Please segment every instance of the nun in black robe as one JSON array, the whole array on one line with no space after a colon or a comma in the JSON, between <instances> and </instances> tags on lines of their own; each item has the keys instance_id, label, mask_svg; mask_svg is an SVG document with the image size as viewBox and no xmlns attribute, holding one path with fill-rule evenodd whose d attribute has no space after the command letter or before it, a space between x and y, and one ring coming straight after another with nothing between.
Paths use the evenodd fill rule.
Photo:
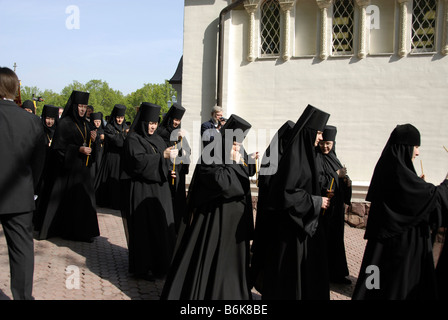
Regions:
<instances>
[{"instance_id":1,"label":"nun in black robe","mask_svg":"<svg viewBox=\"0 0 448 320\"><path fill-rule=\"evenodd\" d=\"M129 128L126 123L125 119L119 124L117 121L117 117L125 117L126 106L117 104L112 111L108 122L104 130L105 140L105 145L99 171L95 179L96 203L99 207L104 207L119 210L121 203L120 178L122 170L121 160L123 152L123 147Z\"/></svg>"},{"instance_id":2,"label":"nun in black robe","mask_svg":"<svg viewBox=\"0 0 448 320\"><path fill-rule=\"evenodd\" d=\"M129 243L129 272L140 279L152 280L156 277L160 278L166 275L171 261L176 239L172 204L168 178L170 170L170 158L177 156L175 150L167 147L165 142L155 131L150 135L148 128L149 123L159 123L160 106L145 102L142 103L131 127L124 144L122 181L125 199L122 212Z\"/></svg>"},{"instance_id":3,"label":"nun in black robe","mask_svg":"<svg viewBox=\"0 0 448 320\"><path fill-rule=\"evenodd\" d=\"M53 167L51 153L51 147L58 120L59 120L59 108L54 106L48 105L44 105L43 110L41 116L41 120L44 131L46 151L45 162L43 169L42 174L37 185L35 192L38 198L42 195L44 187L45 180L48 180L52 173ZM33 218L34 227L37 231L39 229L42 222L38 214L37 210L35 210Z\"/></svg>"},{"instance_id":4,"label":"nun in black robe","mask_svg":"<svg viewBox=\"0 0 448 320\"><path fill-rule=\"evenodd\" d=\"M438 186L426 182L420 177L416 173L413 163L416 147L420 146L420 133L415 127L409 124L397 126L393 131L383 151L374 171L366 200L371 202L371 207L364 237L367 242L358 278L352 299L357 300L370 300L374 299L391 300L433 300L437 298L437 293L434 263L430 230L433 226L441 222L442 218L446 219L448 204L448 180L444 181Z\"/></svg>"},{"instance_id":5,"label":"nun in black robe","mask_svg":"<svg viewBox=\"0 0 448 320\"><path fill-rule=\"evenodd\" d=\"M322 194L326 196L330 187L333 194L329 208L325 210L321 218L327 244L326 243L328 263L330 282L350 284L350 280L346 278L349 274L346 255L344 239L345 213L345 204L350 205L352 192L351 182L350 178L346 175L346 170L337 157L336 152L336 140L337 128L333 126L326 126L323 135L323 140L317 148L317 160L320 171L320 179ZM327 142L333 142L331 150L326 155L321 148Z\"/></svg>"},{"instance_id":6,"label":"nun in black robe","mask_svg":"<svg viewBox=\"0 0 448 320\"><path fill-rule=\"evenodd\" d=\"M174 216L176 229L176 233L178 232L181 220L186 214L186 176L189 172L189 168L191 151L188 141L182 134L180 122L185 112L185 108L175 102L173 105L165 115L158 129L158 133L164 140L168 146L173 146L178 149L179 155L175 160L173 165L176 172L176 179L170 179L170 186L173 202Z\"/></svg>"},{"instance_id":7,"label":"nun in black robe","mask_svg":"<svg viewBox=\"0 0 448 320\"><path fill-rule=\"evenodd\" d=\"M329 285L326 274L316 274L315 265L319 253L312 250L315 245L308 243L316 231L321 208L327 207L329 199L320 195L315 147L329 118L328 114L312 106L308 105L292 130L291 137L279 164L277 172L271 179L269 186L266 216L270 223L270 228L266 233L268 245L265 255L262 294L262 298L268 300L281 299L294 300L329 299Z\"/></svg>"},{"instance_id":8,"label":"nun in black robe","mask_svg":"<svg viewBox=\"0 0 448 320\"><path fill-rule=\"evenodd\" d=\"M293 121L286 121L280 128L274 136L268 147L264 153L261 162L258 183L258 193L257 210L255 224L254 237L251 248L252 253L250 270L251 286L253 286L260 292L262 292L263 273L262 273L264 260L269 237L266 236L270 229L270 223L267 219L266 210L266 206L269 187L272 176L275 175L278 169L278 164L284 152L291 135L292 130L295 125Z\"/></svg>"},{"instance_id":9,"label":"nun in black robe","mask_svg":"<svg viewBox=\"0 0 448 320\"><path fill-rule=\"evenodd\" d=\"M249 158L243 151L239 162L237 150L251 126L247 121L233 114L220 130L222 139L214 139L202 152L200 161L196 166L190 186L187 201L187 215L184 219L180 229L174 258L162 292L161 299L166 300L247 300L252 298L249 283L248 272L250 256L250 241L253 235L253 215L249 176L255 174L255 164L248 164ZM231 155L236 155L237 161L231 159Z\"/></svg>"},{"instance_id":10,"label":"nun in black robe","mask_svg":"<svg viewBox=\"0 0 448 320\"><path fill-rule=\"evenodd\" d=\"M92 166L92 178L95 180L100 168L101 163L104 150L104 141L105 137L104 130L103 115L101 112L91 113L91 124L93 129L91 130L96 130L97 134L97 139L95 140L97 153L96 160L94 164Z\"/></svg>"},{"instance_id":11,"label":"nun in black robe","mask_svg":"<svg viewBox=\"0 0 448 320\"><path fill-rule=\"evenodd\" d=\"M46 150L46 160L43 172L36 192L38 196L42 188L43 178L48 175L48 171L51 167L50 162L50 152L52 143L59 118L58 113L59 115L59 108L51 105L44 105L43 110L41 116L41 121L44 129Z\"/></svg>"},{"instance_id":12,"label":"nun in black robe","mask_svg":"<svg viewBox=\"0 0 448 320\"><path fill-rule=\"evenodd\" d=\"M100 235L95 204L95 197L91 175L91 167L95 160L95 145L96 133L90 131L88 123L85 119L85 112L82 118L78 110L78 105L87 105L89 94L85 92L73 91L60 119L53 139L51 152L53 172L45 183L43 193L38 205L38 214L43 219L37 238L40 240L58 236L70 240L92 242L94 237Z\"/></svg>"},{"instance_id":13,"label":"nun in black robe","mask_svg":"<svg viewBox=\"0 0 448 320\"><path fill-rule=\"evenodd\" d=\"M43 110L41 116L42 123L43 125L46 138L46 144L48 148L48 150L51 146L52 142L59 118L59 108L51 105L44 105ZM55 119L52 125L48 124L47 122L47 118L51 119Z\"/></svg>"}]
</instances>

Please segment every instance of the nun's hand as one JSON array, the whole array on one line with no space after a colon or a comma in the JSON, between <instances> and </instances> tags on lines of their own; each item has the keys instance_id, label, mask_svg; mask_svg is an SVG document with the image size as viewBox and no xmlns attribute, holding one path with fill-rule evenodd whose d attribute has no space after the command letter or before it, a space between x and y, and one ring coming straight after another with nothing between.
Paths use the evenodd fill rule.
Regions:
<instances>
[{"instance_id":1,"label":"nun's hand","mask_svg":"<svg viewBox=\"0 0 448 320\"><path fill-rule=\"evenodd\" d=\"M91 141L95 141L97 136L97 134L96 129L95 131L91 131Z\"/></svg>"},{"instance_id":2,"label":"nun's hand","mask_svg":"<svg viewBox=\"0 0 448 320\"><path fill-rule=\"evenodd\" d=\"M178 155L179 154L179 150L177 148L175 149L171 149L170 152L170 159L173 161Z\"/></svg>"},{"instance_id":3,"label":"nun's hand","mask_svg":"<svg viewBox=\"0 0 448 320\"><path fill-rule=\"evenodd\" d=\"M259 159L259 152L254 152L256 153L252 153L251 156L252 159Z\"/></svg>"},{"instance_id":4,"label":"nun's hand","mask_svg":"<svg viewBox=\"0 0 448 320\"><path fill-rule=\"evenodd\" d=\"M322 203L321 208L324 209L328 209L328 208L330 204L330 199L326 197L322 197Z\"/></svg>"},{"instance_id":5,"label":"nun's hand","mask_svg":"<svg viewBox=\"0 0 448 320\"><path fill-rule=\"evenodd\" d=\"M234 162L239 163L241 159L241 153L240 155L239 151L232 149L230 153L230 160L232 161L236 161Z\"/></svg>"},{"instance_id":6,"label":"nun's hand","mask_svg":"<svg viewBox=\"0 0 448 320\"><path fill-rule=\"evenodd\" d=\"M347 174L347 169L344 167L342 168L338 170L337 169L338 177L341 178L342 178L346 176Z\"/></svg>"},{"instance_id":7,"label":"nun's hand","mask_svg":"<svg viewBox=\"0 0 448 320\"><path fill-rule=\"evenodd\" d=\"M173 159L177 157L178 153L178 149L174 149L174 146L172 146L166 149L165 150L163 154L165 159Z\"/></svg>"},{"instance_id":8,"label":"nun's hand","mask_svg":"<svg viewBox=\"0 0 448 320\"><path fill-rule=\"evenodd\" d=\"M173 148L174 147L170 147L166 149L165 149L163 153L163 155L165 159L169 159L170 157L171 151Z\"/></svg>"},{"instance_id":9,"label":"nun's hand","mask_svg":"<svg viewBox=\"0 0 448 320\"><path fill-rule=\"evenodd\" d=\"M90 156L92 151L92 149L91 148L82 146L82 147L79 148L79 152L85 155Z\"/></svg>"}]
</instances>

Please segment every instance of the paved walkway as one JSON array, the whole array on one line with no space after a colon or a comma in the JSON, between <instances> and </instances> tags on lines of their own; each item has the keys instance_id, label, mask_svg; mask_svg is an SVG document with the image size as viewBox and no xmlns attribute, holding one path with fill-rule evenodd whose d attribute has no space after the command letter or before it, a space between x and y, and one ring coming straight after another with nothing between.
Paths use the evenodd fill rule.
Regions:
<instances>
[{"instance_id":1,"label":"paved walkway","mask_svg":"<svg viewBox=\"0 0 448 320\"><path fill-rule=\"evenodd\" d=\"M158 300L164 284L163 280L149 282L132 278L128 272L128 257L126 240L120 214L118 211L99 208L98 214L101 236L95 239L94 243L86 243L69 241L58 238L40 241L35 240L35 265L33 295L36 300ZM345 240L348 263L352 285L331 285L331 300L350 300L353 289L356 281L365 247L364 231L346 226L345 232ZM13 299L10 290L9 263L6 244L2 229L0 224L0 300L6 300ZM79 273L79 283L74 280ZM254 292L254 298L259 299L258 295Z\"/></svg>"}]
</instances>

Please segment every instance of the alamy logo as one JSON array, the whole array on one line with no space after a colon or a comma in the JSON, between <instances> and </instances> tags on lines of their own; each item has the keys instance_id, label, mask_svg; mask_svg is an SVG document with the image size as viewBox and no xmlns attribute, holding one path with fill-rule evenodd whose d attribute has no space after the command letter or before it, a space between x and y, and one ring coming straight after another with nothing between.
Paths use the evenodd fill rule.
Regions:
<instances>
[{"instance_id":1,"label":"alamy logo","mask_svg":"<svg viewBox=\"0 0 448 320\"><path fill-rule=\"evenodd\" d=\"M374 5L370 5L366 7L366 13L369 18L368 28L371 29L380 29L380 10L378 6Z\"/></svg>"},{"instance_id":2,"label":"alamy logo","mask_svg":"<svg viewBox=\"0 0 448 320\"><path fill-rule=\"evenodd\" d=\"M80 10L78 6L74 5L71 5L66 8L65 13L69 15L66 19L65 25L68 30L79 29L80 29Z\"/></svg>"},{"instance_id":3,"label":"alamy logo","mask_svg":"<svg viewBox=\"0 0 448 320\"><path fill-rule=\"evenodd\" d=\"M366 284L366 288L370 290L375 289L380 289L380 271L378 266L374 265L369 265L366 269L366 274L370 274L369 275L366 279L365 284Z\"/></svg>"},{"instance_id":4,"label":"alamy logo","mask_svg":"<svg viewBox=\"0 0 448 320\"><path fill-rule=\"evenodd\" d=\"M79 267L72 265L71 265L66 268L65 272L67 276L66 281L66 287L68 290L79 289L80 289L80 272Z\"/></svg>"}]
</instances>

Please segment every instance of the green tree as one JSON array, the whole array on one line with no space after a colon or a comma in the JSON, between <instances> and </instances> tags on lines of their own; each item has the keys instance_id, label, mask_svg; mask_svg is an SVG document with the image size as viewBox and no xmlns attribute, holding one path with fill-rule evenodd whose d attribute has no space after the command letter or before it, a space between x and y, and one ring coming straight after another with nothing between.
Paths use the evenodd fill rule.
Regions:
<instances>
[{"instance_id":1,"label":"green tree","mask_svg":"<svg viewBox=\"0 0 448 320\"><path fill-rule=\"evenodd\" d=\"M45 104L61 107L65 106L73 90L88 92L90 93L89 100L89 104L93 106L96 112L102 112L104 117L109 116L113 108L117 104L121 104L127 106L126 115L126 120L132 122L136 115L138 108L142 102L149 102L162 106L161 113L165 113L169 110L168 101L172 101L172 96L176 97L176 92L166 80L164 84L146 84L141 88L125 96L120 91L112 89L106 81L100 80L91 80L85 84L75 80L72 83L64 87L60 93L56 93L50 90L41 90L35 86L31 87L25 86L21 88L22 102L26 100L32 100L34 94L34 98L42 97L43 102L36 102L37 107L36 114L40 115Z\"/></svg>"},{"instance_id":2,"label":"green tree","mask_svg":"<svg viewBox=\"0 0 448 320\"><path fill-rule=\"evenodd\" d=\"M176 96L176 92L166 80L164 84L146 84L141 88L132 93L127 96L127 103L128 109L131 109L134 114L130 115L134 118L137 111L137 107L143 102L148 102L156 104L162 106L161 112L162 114L168 112L168 101L172 101L172 96Z\"/></svg>"}]
</instances>

